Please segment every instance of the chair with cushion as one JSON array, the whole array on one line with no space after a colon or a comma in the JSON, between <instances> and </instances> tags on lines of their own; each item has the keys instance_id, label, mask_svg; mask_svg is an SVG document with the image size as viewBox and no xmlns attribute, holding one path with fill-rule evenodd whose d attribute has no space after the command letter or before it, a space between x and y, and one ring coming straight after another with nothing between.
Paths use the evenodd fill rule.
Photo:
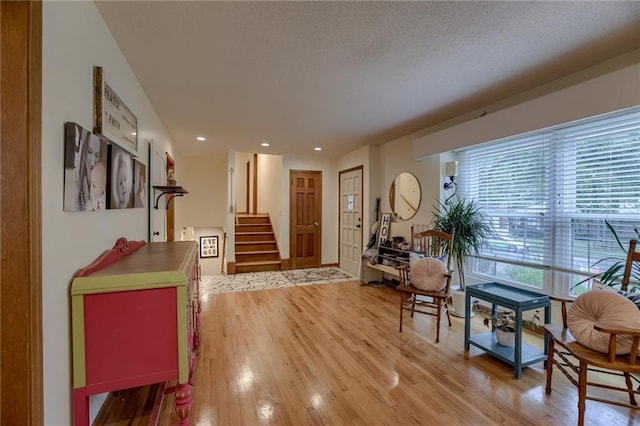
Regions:
<instances>
[{"instance_id":1,"label":"chair with cushion","mask_svg":"<svg viewBox=\"0 0 640 426\"><path fill-rule=\"evenodd\" d=\"M450 296L450 285L453 271L450 270L453 235L435 230L426 230L412 236L412 241L418 241L422 251L419 256L411 256L410 264L398 267L400 284L396 289L400 294L400 324L399 331L402 332L403 316L404 311L410 311L413 318L415 312L436 316L436 344L439 340L441 319L443 312L447 315L449 326L451 326L451 321L448 309L447 301Z\"/></svg>"},{"instance_id":2,"label":"chair with cushion","mask_svg":"<svg viewBox=\"0 0 640 426\"><path fill-rule=\"evenodd\" d=\"M634 302L637 293L626 294L632 274L632 269L640 264L640 252L636 252L636 241L631 239L620 291L607 287L589 291L573 299L551 297L551 299L561 302L563 324L546 324L544 328L549 344L547 367L546 394L551 393L553 367L558 368L578 389L578 425L583 425L585 418L585 403L586 399L637 409L636 395L640 395L640 391L636 387L640 381L634 376L640 374L640 360L638 354L640 339L640 311ZM618 391L628 394L629 404L621 400L609 399L609 395L587 393L588 387ZM605 373L606 377L617 376L624 379L624 386L613 381L604 381L594 376L586 377L591 372Z\"/></svg>"}]
</instances>

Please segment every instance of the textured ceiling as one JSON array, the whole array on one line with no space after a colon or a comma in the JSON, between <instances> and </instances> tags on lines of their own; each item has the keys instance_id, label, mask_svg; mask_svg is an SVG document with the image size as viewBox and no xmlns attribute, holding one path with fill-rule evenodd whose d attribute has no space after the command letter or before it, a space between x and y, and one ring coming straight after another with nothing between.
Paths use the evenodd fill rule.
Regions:
<instances>
[{"instance_id":1,"label":"textured ceiling","mask_svg":"<svg viewBox=\"0 0 640 426\"><path fill-rule=\"evenodd\" d=\"M633 49L640 46L640 2L235 2L97 1L98 8L150 100L180 151L187 155L224 155L228 148L243 152L288 153L338 156L368 144L381 144ZM272 145L265 149L258 144L265 139ZM195 141L196 135L206 135L206 142ZM323 146L322 154L311 151L314 146Z\"/></svg>"}]
</instances>

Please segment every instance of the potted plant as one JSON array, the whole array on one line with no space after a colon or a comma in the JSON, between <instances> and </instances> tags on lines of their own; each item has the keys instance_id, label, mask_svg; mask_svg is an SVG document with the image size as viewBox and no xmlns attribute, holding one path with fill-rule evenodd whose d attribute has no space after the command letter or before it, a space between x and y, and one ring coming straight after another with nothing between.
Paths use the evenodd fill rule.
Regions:
<instances>
[{"instance_id":1,"label":"potted plant","mask_svg":"<svg viewBox=\"0 0 640 426\"><path fill-rule=\"evenodd\" d=\"M605 220L605 225L614 237L624 256L610 256L600 259L591 266L595 268L598 264L613 262L603 271L588 277L574 285L572 290L591 280L598 279L601 283L612 287L620 285L623 274L627 256L628 245L623 244L620 239L616 230L608 220ZM640 265L634 263L632 267L631 276L633 280L640 282ZM633 293L640 290L640 286L636 285L631 285L627 290ZM640 233L636 227L632 229L640 242Z\"/></svg>"},{"instance_id":2,"label":"potted plant","mask_svg":"<svg viewBox=\"0 0 640 426\"><path fill-rule=\"evenodd\" d=\"M447 202L439 202L439 206L433 212L433 223L435 229L448 233L454 233L453 247L452 251L459 279L459 289L452 292L453 304L453 314L457 316L464 316L464 299L465 281L464 270L465 258L471 254L477 254L486 241L494 235L493 228L489 219L475 200L455 197Z\"/></svg>"},{"instance_id":3,"label":"potted plant","mask_svg":"<svg viewBox=\"0 0 640 426\"><path fill-rule=\"evenodd\" d=\"M488 327L491 325L492 329L496 332L497 343L503 346L513 347L515 344L515 312L505 309L497 309L491 314L485 313L481 308L478 301L475 301L473 305L473 311L479 313L483 318L484 325ZM541 323L540 311L536 310L530 319L522 320L522 326L534 329Z\"/></svg>"}]
</instances>

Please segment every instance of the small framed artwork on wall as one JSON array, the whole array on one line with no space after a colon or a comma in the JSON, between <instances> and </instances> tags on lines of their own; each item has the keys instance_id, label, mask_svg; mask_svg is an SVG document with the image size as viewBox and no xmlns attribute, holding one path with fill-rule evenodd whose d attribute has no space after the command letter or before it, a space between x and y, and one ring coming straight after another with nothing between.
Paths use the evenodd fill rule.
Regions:
<instances>
[{"instance_id":1,"label":"small framed artwork on wall","mask_svg":"<svg viewBox=\"0 0 640 426\"><path fill-rule=\"evenodd\" d=\"M200 239L200 258L218 257L218 236L201 236Z\"/></svg>"}]
</instances>

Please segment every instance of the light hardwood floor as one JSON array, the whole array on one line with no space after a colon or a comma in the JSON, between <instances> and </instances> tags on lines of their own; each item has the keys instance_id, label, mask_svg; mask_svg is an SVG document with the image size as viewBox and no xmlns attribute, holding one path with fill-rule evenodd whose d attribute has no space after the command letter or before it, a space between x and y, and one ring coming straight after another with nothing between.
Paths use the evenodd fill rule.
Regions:
<instances>
[{"instance_id":1,"label":"light hardwood floor","mask_svg":"<svg viewBox=\"0 0 640 426\"><path fill-rule=\"evenodd\" d=\"M201 347L194 379L194 400L190 425L305 425L314 424L349 425L576 425L577 390L558 372L554 373L554 393L545 395L545 372L542 363L524 369L522 380L515 380L512 367L472 347L466 359L463 344L464 320L452 317L453 327L442 326L440 344L435 345L435 318L422 315L406 319L402 333L398 332L399 296L392 288L363 286L358 281L241 293L202 295ZM640 422L638 411L587 401L587 425L628 425ZM169 395L164 402L160 425L173 425L179 420L173 411L174 399ZM479 319L474 319L477 330L485 331ZM541 343L541 338L527 333L527 338Z\"/></svg>"}]
</instances>

